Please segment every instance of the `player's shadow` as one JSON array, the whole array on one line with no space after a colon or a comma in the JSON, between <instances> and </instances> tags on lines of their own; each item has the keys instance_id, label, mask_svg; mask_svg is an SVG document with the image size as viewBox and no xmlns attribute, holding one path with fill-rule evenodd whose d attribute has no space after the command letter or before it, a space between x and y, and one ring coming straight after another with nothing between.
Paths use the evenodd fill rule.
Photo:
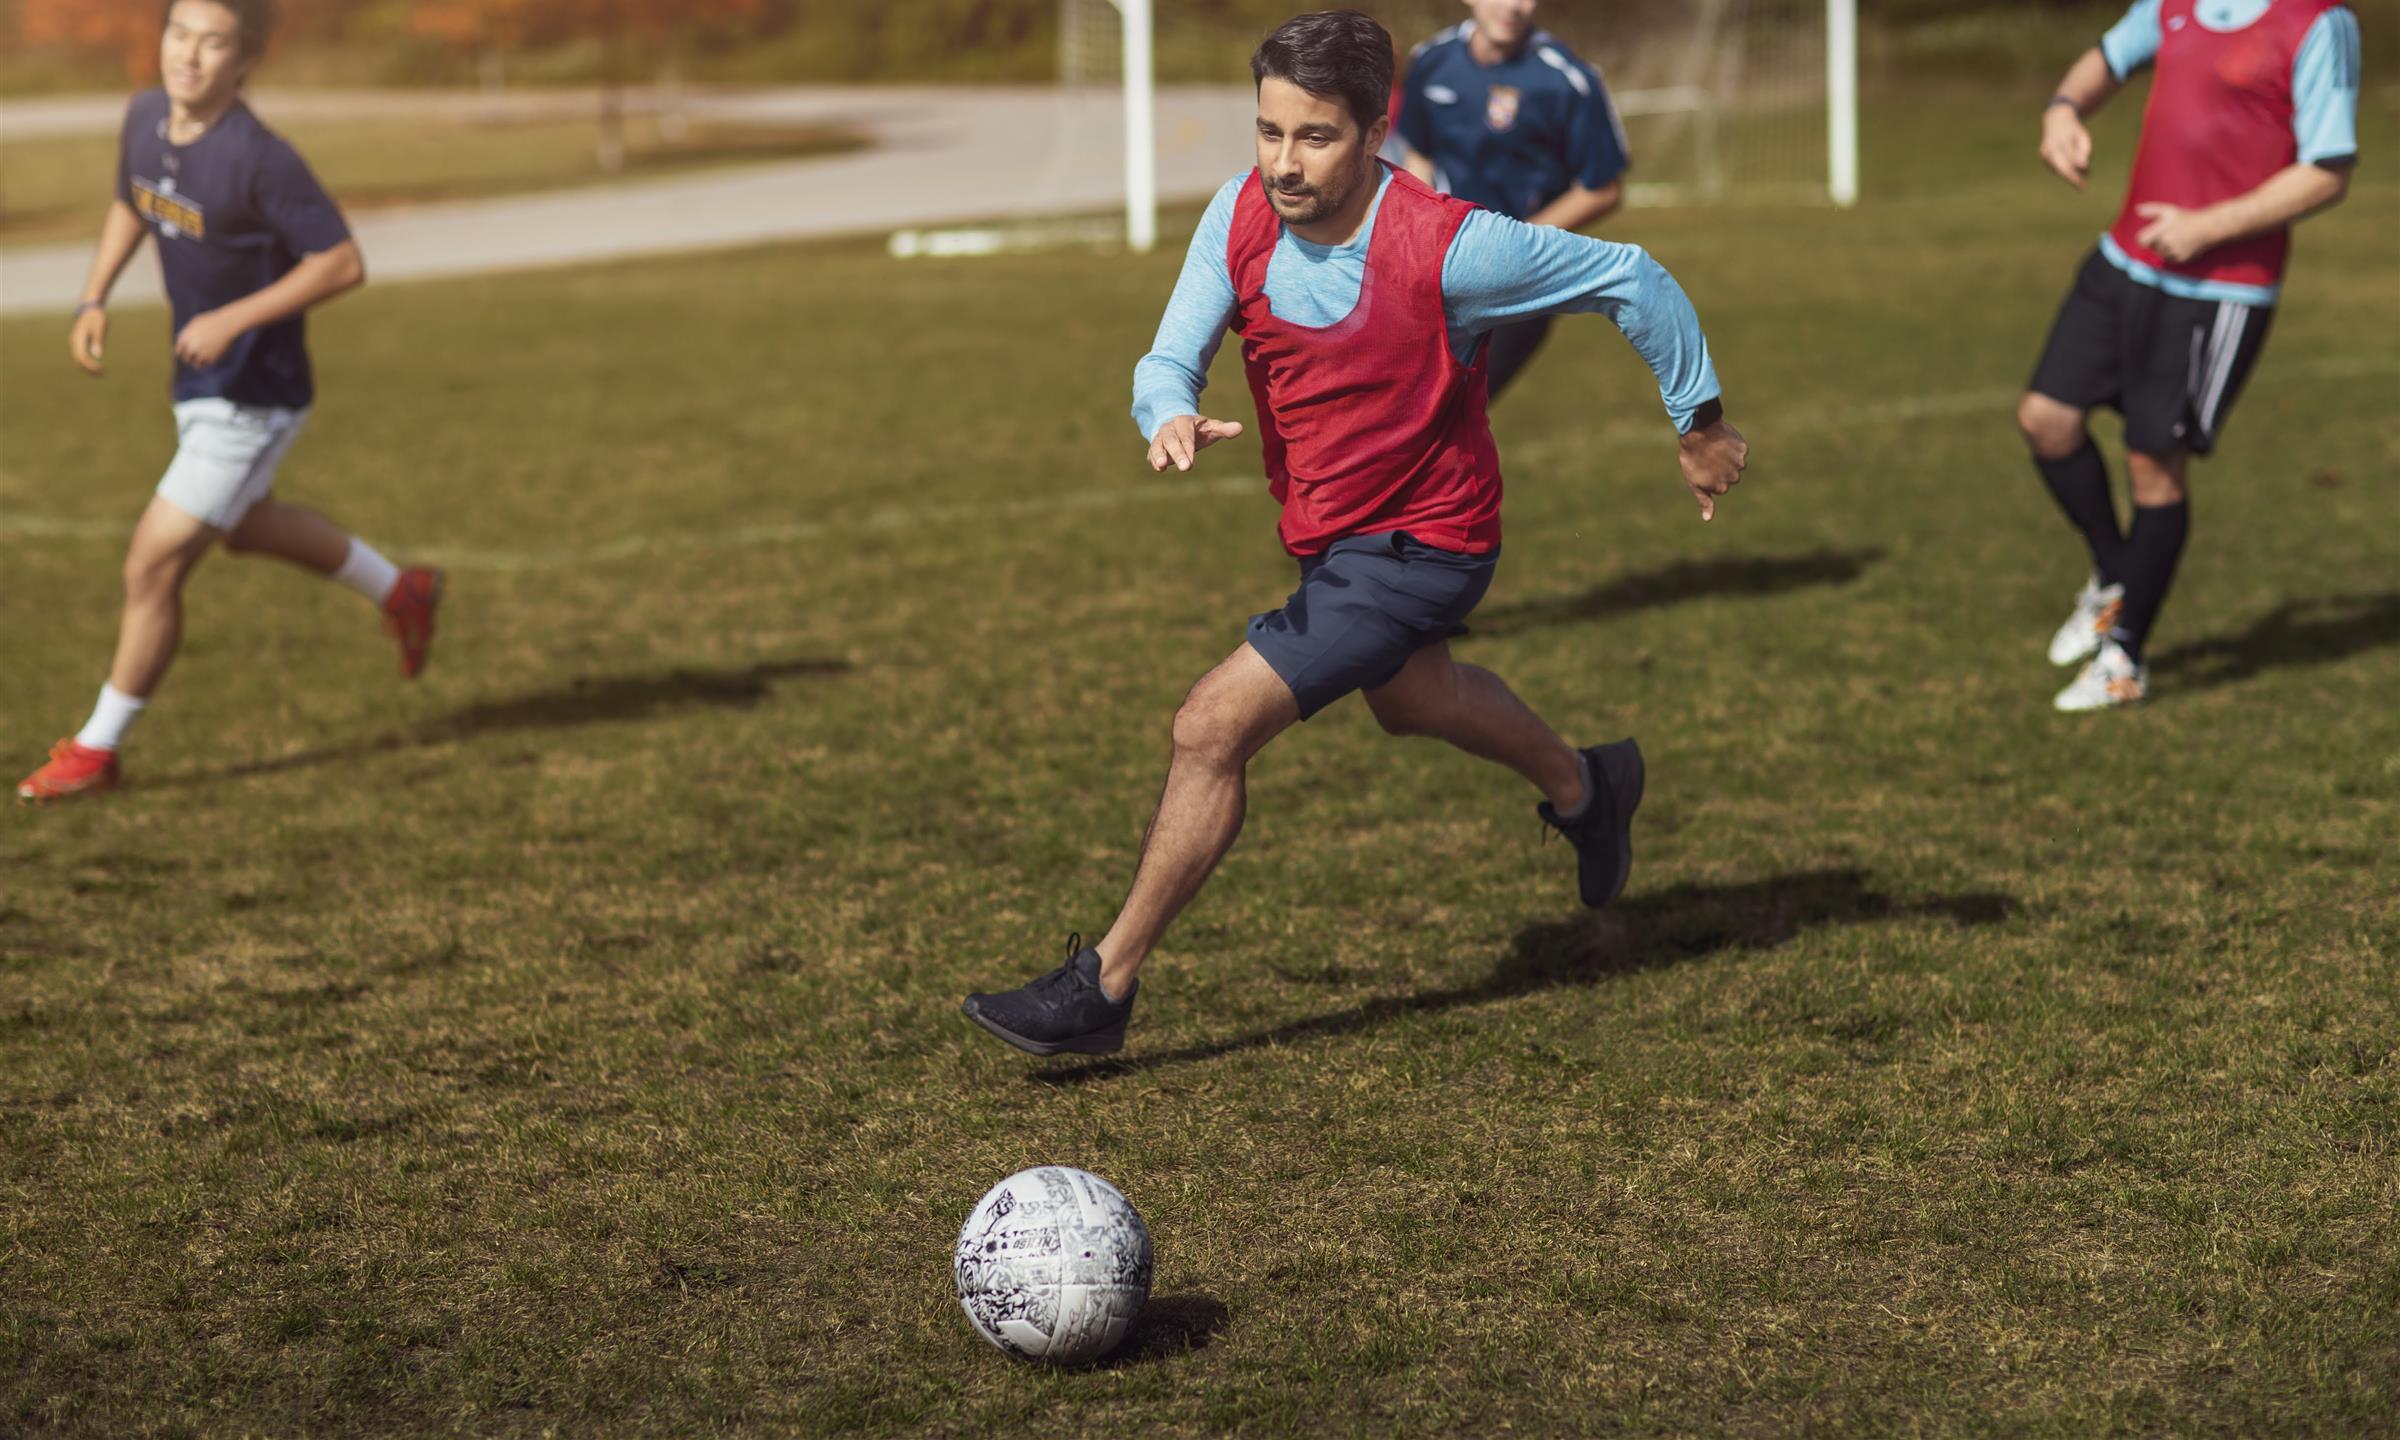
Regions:
<instances>
[{"instance_id":1,"label":"player's shadow","mask_svg":"<svg viewBox=\"0 0 2400 1440\"><path fill-rule=\"evenodd\" d=\"M2400 643L2400 592L2316 597L2288 602L2256 621L2245 632L2186 643L2153 655L2149 667L2160 677L2173 677L2179 690L2203 689L2243 681L2266 669L2331 663L2365 651Z\"/></svg>"},{"instance_id":2,"label":"player's shadow","mask_svg":"<svg viewBox=\"0 0 2400 1440\"><path fill-rule=\"evenodd\" d=\"M1713 597L1766 597L1808 587L1850 584L1885 554L1881 549L1823 550L1783 556L1731 556L1681 560L1620 577L1577 595L1524 601L1486 607L1473 618L1474 633L1480 636L1503 636L1549 626L1581 622L1642 609Z\"/></svg>"},{"instance_id":3,"label":"player's shadow","mask_svg":"<svg viewBox=\"0 0 2400 1440\"><path fill-rule=\"evenodd\" d=\"M1234 1053L1352 1034L1401 1018L1493 1002L1559 987L1594 985L1615 977L1716 955L1773 949L1812 929L1936 918L1960 927L1999 924L2019 908L2013 897L1992 890L1900 898L1875 887L1863 868L1810 869L1728 886L1681 884L1575 920L1532 925L1518 933L1508 954L1480 981L1447 989L1375 999L1344 1010L1313 1016L1235 1037L1122 1060L1099 1060L1033 1070L1032 1079L1052 1085L1073 1085L1139 1070L1210 1060Z\"/></svg>"},{"instance_id":4,"label":"player's shadow","mask_svg":"<svg viewBox=\"0 0 2400 1440\"><path fill-rule=\"evenodd\" d=\"M852 668L847 660L798 657L732 669L706 670L683 668L645 674L576 678L565 685L474 705L366 740L201 771L190 771L143 781L145 785L165 786L268 775L409 749L437 746L497 734L570 728L603 723L645 719L674 711L708 707L747 708L769 700L778 681L841 675Z\"/></svg>"},{"instance_id":5,"label":"player's shadow","mask_svg":"<svg viewBox=\"0 0 2400 1440\"><path fill-rule=\"evenodd\" d=\"M1225 1329L1231 1313L1223 1303L1203 1293L1153 1296L1144 1307L1126 1341L1097 1364L1097 1368L1110 1369L1159 1362L1205 1348Z\"/></svg>"}]
</instances>

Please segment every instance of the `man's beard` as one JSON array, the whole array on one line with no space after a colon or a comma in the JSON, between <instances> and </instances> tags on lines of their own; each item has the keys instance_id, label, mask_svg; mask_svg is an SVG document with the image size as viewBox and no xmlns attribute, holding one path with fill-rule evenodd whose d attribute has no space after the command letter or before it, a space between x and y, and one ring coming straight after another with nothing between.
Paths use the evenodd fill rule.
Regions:
<instances>
[{"instance_id":1,"label":"man's beard","mask_svg":"<svg viewBox=\"0 0 2400 1440\"><path fill-rule=\"evenodd\" d=\"M1296 193L1283 192L1276 187L1262 175L1261 183L1278 215L1286 224L1307 225L1319 222L1336 212L1347 197L1347 191L1329 195L1322 187L1308 187Z\"/></svg>"}]
</instances>

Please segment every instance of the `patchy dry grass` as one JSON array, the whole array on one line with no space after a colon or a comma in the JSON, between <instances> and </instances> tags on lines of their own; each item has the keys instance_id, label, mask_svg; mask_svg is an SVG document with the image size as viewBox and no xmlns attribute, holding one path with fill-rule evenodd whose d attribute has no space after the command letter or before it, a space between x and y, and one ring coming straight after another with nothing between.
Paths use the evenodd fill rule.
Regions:
<instances>
[{"instance_id":1,"label":"patchy dry grass","mask_svg":"<svg viewBox=\"0 0 2400 1440\"><path fill-rule=\"evenodd\" d=\"M1640 734L1654 766L1627 903L1587 919L1513 780L1338 707L1262 757L1243 843L1156 963L1124 1062L1035 1065L969 1028L956 996L1049 965L1062 932L1105 923L1157 782L1172 704L1289 581L1244 442L1181 482L1140 473L1124 395L1178 257L898 264L859 244L380 291L341 304L316 329L326 399L284 483L402 553L447 559L455 596L433 670L408 689L355 599L266 565L212 559L193 587L191 642L109 801L0 819L0 1429L83 1434L2208 1434L2390 1435L2400 1400L2396 787L2400 770L2400 588L2390 564L2399 186L2371 166L2347 208L2311 225L2270 356L2198 490L2196 539L2156 648L2157 703L2137 713L2063 721L2040 649L2079 578L2077 551L2020 457L2007 406L2103 205L2042 184L1988 105L1881 114L1875 134L2011 156L1989 172L1892 154L1896 196L1859 211L1652 212L1626 221L1698 297L1758 465L1717 525L1695 522L1641 369L1600 321L1566 325L1498 422L1512 481L1509 555L1472 647L1578 738ZM161 318L126 314L105 385L66 373L52 321L0 326L0 717L20 765L84 713L110 640L117 540L167 456ZM985 1185L1043 1160L1086 1165L1125 1188L1158 1237L1158 1298L1128 1354L1086 1373L1016 1367L974 1339L946 1290L950 1235Z\"/></svg>"}]
</instances>

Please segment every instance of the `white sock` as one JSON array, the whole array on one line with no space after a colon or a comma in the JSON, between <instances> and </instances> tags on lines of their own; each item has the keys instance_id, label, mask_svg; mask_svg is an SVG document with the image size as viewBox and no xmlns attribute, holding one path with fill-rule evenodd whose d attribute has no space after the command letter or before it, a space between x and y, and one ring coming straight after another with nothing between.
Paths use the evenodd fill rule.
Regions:
<instances>
[{"instance_id":1,"label":"white sock","mask_svg":"<svg viewBox=\"0 0 2400 1440\"><path fill-rule=\"evenodd\" d=\"M92 715L76 737L78 743L90 748L114 751L119 748L127 731L146 707L146 700L124 694L111 685L104 684Z\"/></svg>"},{"instance_id":2,"label":"white sock","mask_svg":"<svg viewBox=\"0 0 2400 1440\"><path fill-rule=\"evenodd\" d=\"M380 606L397 584L399 576L398 568L367 544L354 536L350 539L347 557L332 578L361 594Z\"/></svg>"}]
</instances>

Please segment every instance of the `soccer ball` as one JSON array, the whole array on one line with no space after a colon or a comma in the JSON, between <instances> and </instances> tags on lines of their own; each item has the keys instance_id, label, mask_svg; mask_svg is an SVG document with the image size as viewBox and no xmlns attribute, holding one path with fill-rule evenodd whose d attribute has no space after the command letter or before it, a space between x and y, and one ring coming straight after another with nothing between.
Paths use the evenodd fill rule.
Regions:
<instances>
[{"instance_id":1,"label":"soccer ball","mask_svg":"<svg viewBox=\"0 0 2400 1440\"><path fill-rule=\"evenodd\" d=\"M971 1211L957 1239L954 1268L958 1297L969 1319L985 1339L1011 1356L1077 1365L1101 1357L1123 1340L1147 1300L1152 1277L1152 1249L1146 1226L1128 1200L1109 1183L1085 1171L1065 1166L1041 1166L1013 1174L988 1191Z\"/></svg>"}]
</instances>

